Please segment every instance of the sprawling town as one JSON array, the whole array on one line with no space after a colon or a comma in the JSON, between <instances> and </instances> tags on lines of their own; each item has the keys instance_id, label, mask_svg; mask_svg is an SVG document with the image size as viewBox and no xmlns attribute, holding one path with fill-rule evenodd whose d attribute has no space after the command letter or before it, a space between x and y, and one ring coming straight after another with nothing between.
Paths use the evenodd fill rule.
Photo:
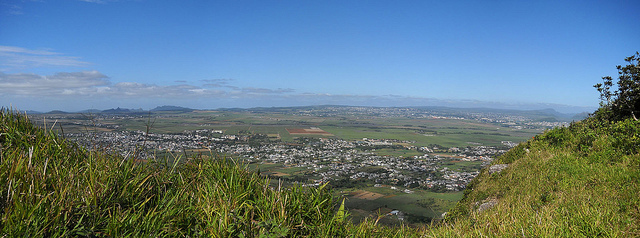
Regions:
<instances>
[{"instance_id":1,"label":"sprawling town","mask_svg":"<svg viewBox=\"0 0 640 238\"><path fill-rule=\"evenodd\" d=\"M449 169L445 164L452 161L480 161L484 165L516 144L507 140L503 142L504 146L500 148L489 146L471 146L464 148L456 148L401 146L397 144L411 144L411 141L403 141L365 138L357 141L348 141L332 138L300 138L294 143L270 142L263 140L266 136L261 134L245 135L234 135L222 134L222 131L204 129L176 134L147 133L142 131L123 131L64 134L87 148L106 149L113 153L144 159L149 159L159 151L172 152L179 155L186 150L210 151L210 153L227 155L249 163L268 164L280 164L288 168L301 168L306 171L303 177L294 178L305 186L318 185L332 180L365 182L374 183L378 186L387 185L411 193L410 188L418 187L423 189L460 191L467 183L479 173L479 167L472 170L460 171ZM385 148L405 149L419 151L424 154L409 157L381 155L376 154L375 150ZM257 140L264 143L250 143Z\"/></svg>"},{"instance_id":2,"label":"sprawling town","mask_svg":"<svg viewBox=\"0 0 640 238\"><path fill-rule=\"evenodd\" d=\"M504 111L488 109L416 108L326 106L279 108L197 110L167 106L163 106L149 111L118 108L102 111L92 111L76 113L54 112L30 115L33 122L50 130L56 130L63 139L72 141L89 150L112 154L141 163L152 161L175 163L186 162L195 157L231 160L270 179L274 187L297 185L305 187L330 186L336 194L347 198L347 206L363 218L383 212L394 221L425 222L450 208L471 180L496 158L521 142L548 129L568 125L571 117L558 118L552 113L537 111Z\"/></svg>"},{"instance_id":3,"label":"sprawling town","mask_svg":"<svg viewBox=\"0 0 640 238\"><path fill-rule=\"evenodd\" d=\"M491 162L494 158L518 144L511 141L502 141L502 146L489 146L469 142L469 146L448 148L440 145L416 146L414 141L404 141L382 138L363 138L356 140L346 140L335 137L311 137L299 136L291 143L272 138L265 134L247 132L235 134L227 133L223 130L213 129L186 130L179 133L159 133L137 130L122 130L118 124L103 123L101 121L131 119L145 117L139 112L118 108L95 114L92 121L72 120L73 124L98 127L105 130L98 130L70 133L64 133L64 137L75 141L86 148L120 154L126 158L145 160L151 159L161 154L165 157L169 154L180 155L196 152L235 159L259 168L263 165L278 165L285 169L290 168L299 172L292 176L283 176L278 178L308 186L315 186L331 181L333 185L352 186L357 183L388 187L409 193L415 188L437 191L462 191L468 182L478 175L480 169ZM433 118L455 120L472 120L499 125L517 130L525 128L534 128L541 131L549 128L566 125L567 122L532 120L526 116L503 113L467 111L429 110L417 108L387 108L326 106L317 108L298 108L270 109L270 112L285 113L296 116L321 118L326 117L347 117L363 120L379 118ZM386 155L379 150L398 150L411 151L410 155ZM57 119L74 119L79 114L63 114L56 116L49 115L50 120ZM470 166L454 166L461 162ZM260 109L255 109L252 113L261 113ZM270 176L279 176L276 172Z\"/></svg>"}]
</instances>

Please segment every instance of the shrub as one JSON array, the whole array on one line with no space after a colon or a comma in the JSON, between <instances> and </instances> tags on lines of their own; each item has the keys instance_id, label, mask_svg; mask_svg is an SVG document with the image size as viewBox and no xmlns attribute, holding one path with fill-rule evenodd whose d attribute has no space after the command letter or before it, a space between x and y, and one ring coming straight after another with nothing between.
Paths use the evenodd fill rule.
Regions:
<instances>
[{"instance_id":1,"label":"shrub","mask_svg":"<svg viewBox=\"0 0 640 238\"><path fill-rule=\"evenodd\" d=\"M593 86L600 92L601 104L601 108L596 111L595 115L600 118L617 121L626 119L630 117L637 121L640 114L640 53L636 52L636 54L626 58L625 61L630 63L622 68L621 64L617 66L619 76L616 85L617 89L613 90L612 89L614 83L612 77L608 76L603 77L603 83L599 83Z\"/></svg>"}]
</instances>

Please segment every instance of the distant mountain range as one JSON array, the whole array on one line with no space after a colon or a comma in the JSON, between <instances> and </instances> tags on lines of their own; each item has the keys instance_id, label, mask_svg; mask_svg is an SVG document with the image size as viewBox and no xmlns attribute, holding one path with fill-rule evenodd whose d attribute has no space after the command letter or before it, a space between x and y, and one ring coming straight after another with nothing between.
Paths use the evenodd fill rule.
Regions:
<instances>
[{"instance_id":1,"label":"distant mountain range","mask_svg":"<svg viewBox=\"0 0 640 238\"><path fill-rule=\"evenodd\" d=\"M442 112L453 114L458 113L462 114L475 113L490 113L526 116L532 118L537 118L542 121L577 121L588 117L589 113L585 112L575 114L569 113L562 113L550 108L545 109L533 110L502 109L488 108L467 108L445 107L432 106L416 107L365 107L363 108L409 108ZM146 114L156 112L191 112L200 110L185 107L165 105L159 106L150 110L121 108L120 107L104 110L93 109L76 112L67 112L56 110L45 113L48 114L84 113L123 114ZM259 113L262 112L272 112L279 113L290 112L300 110L320 110L332 107L335 108L342 108L346 109L359 106L331 105L318 105L316 106L284 107L267 107L245 108L228 108L214 109L221 111L247 111ZM29 114L42 114L42 112L32 111L25 111Z\"/></svg>"},{"instance_id":2,"label":"distant mountain range","mask_svg":"<svg viewBox=\"0 0 640 238\"><path fill-rule=\"evenodd\" d=\"M197 109L185 108L187 107L171 106L166 105L164 106L160 106L150 110L150 111L154 112L155 111L172 111L187 112L191 112L196 110Z\"/></svg>"},{"instance_id":3,"label":"distant mountain range","mask_svg":"<svg viewBox=\"0 0 640 238\"><path fill-rule=\"evenodd\" d=\"M159 106L153 109L147 111L141 108L137 109L121 108L119 107L105 110L91 109L74 112L67 112L59 110L55 110L51 111L45 113L31 110L25 111L28 114L57 114L80 113L93 113L116 114L125 114L138 113L161 112L165 111L182 112L190 112L198 110L189 108L176 106L170 106L164 105L166 106Z\"/></svg>"}]
</instances>

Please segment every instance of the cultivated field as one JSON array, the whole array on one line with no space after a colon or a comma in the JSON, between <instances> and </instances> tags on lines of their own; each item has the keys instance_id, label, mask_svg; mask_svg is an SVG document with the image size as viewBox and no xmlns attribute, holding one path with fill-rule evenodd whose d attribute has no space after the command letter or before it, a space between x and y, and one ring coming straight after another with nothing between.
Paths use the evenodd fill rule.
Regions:
<instances>
[{"instance_id":1,"label":"cultivated field","mask_svg":"<svg viewBox=\"0 0 640 238\"><path fill-rule=\"evenodd\" d=\"M338 138L348 140L359 140L363 138L390 139L405 141L411 141L413 146L427 146L433 144L441 145L447 147L464 147L474 145L497 146L501 145L501 141L509 141L518 142L526 140L537 134L541 133L544 129L516 129L502 124L482 122L474 120L430 118L411 119L399 117L392 118L376 117L364 119L354 116L347 115L327 117L290 115L285 113L266 112L262 113L223 111L197 111L192 113L176 112L164 112L142 113L131 116L112 116L108 117L98 114L42 114L33 116L37 124L58 129L62 128L65 133L73 133L99 131L136 130L144 131L149 130L154 133L182 133L186 131L205 129L220 130L227 134L266 134L286 142L291 142L300 137L317 137Z\"/></svg>"},{"instance_id":2,"label":"cultivated field","mask_svg":"<svg viewBox=\"0 0 640 238\"><path fill-rule=\"evenodd\" d=\"M315 127L307 129L295 128L286 128L287 132L292 135L316 135L333 136L333 135L319 128Z\"/></svg>"}]
</instances>

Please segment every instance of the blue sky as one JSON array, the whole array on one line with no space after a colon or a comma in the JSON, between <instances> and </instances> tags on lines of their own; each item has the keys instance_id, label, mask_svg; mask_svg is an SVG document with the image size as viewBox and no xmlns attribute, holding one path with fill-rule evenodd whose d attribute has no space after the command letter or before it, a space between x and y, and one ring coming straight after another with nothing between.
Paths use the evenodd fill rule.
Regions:
<instances>
[{"instance_id":1,"label":"blue sky","mask_svg":"<svg viewBox=\"0 0 640 238\"><path fill-rule=\"evenodd\" d=\"M377 106L431 106L488 107L529 109L550 107L566 111L591 110L599 105L598 93L593 87L605 75L617 76L616 65L625 64L624 59L640 49L640 2L636 1L278 1L264 1L60 0L0 0L0 104L26 110L62 110L105 109L117 107L150 109L164 104L206 109L237 107L321 105L326 104Z\"/></svg>"}]
</instances>

